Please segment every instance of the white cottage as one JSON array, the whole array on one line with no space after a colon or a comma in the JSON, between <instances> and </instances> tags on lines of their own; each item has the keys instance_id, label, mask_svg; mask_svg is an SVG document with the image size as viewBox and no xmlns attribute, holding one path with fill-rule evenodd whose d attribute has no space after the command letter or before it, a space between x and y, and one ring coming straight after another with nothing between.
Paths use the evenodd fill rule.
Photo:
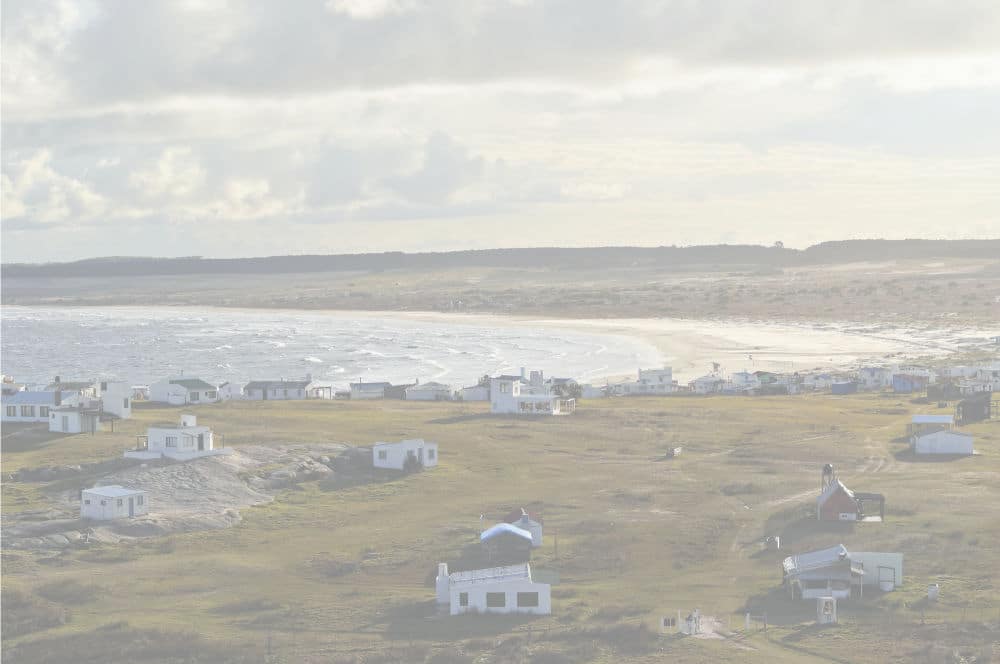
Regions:
<instances>
[{"instance_id":1,"label":"white cottage","mask_svg":"<svg viewBox=\"0 0 1000 664\"><path fill-rule=\"evenodd\" d=\"M709 374L695 379L689 382L689 386L694 393L699 394L712 394L721 392L727 382L722 377L717 374Z\"/></svg>"},{"instance_id":2,"label":"white cottage","mask_svg":"<svg viewBox=\"0 0 1000 664\"><path fill-rule=\"evenodd\" d=\"M490 389L488 385L476 385L474 386L464 387L459 392L459 397L461 401L490 401Z\"/></svg>"},{"instance_id":3,"label":"white cottage","mask_svg":"<svg viewBox=\"0 0 1000 664\"><path fill-rule=\"evenodd\" d=\"M100 381L100 388L101 408L103 412L111 414L121 419L127 419L131 417L132 411L132 386L128 383L120 381Z\"/></svg>"},{"instance_id":4,"label":"white cottage","mask_svg":"<svg viewBox=\"0 0 1000 664\"><path fill-rule=\"evenodd\" d=\"M84 404L66 405L50 410L49 431L69 434L94 433L101 431L102 412L98 406L90 407Z\"/></svg>"},{"instance_id":5,"label":"white cottage","mask_svg":"<svg viewBox=\"0 0 1000 664\"><path fill-rule=\"evenodd\" d=\"M360 381L356 383L350 383L350 398L353 400L368 400L381 399L385 398L385 391L392 386L390 382L366 382Z\"/></svg>"},{"instance_id":6,"label":"white cottage","mask_svg":"<svg viewBox=\"0 0 1000 664\"><path fill-rule=\"evenodd\" d=\"M637 380L610 385L609 390L613 395L622 396L664 394L669 394L677 391L677 385L673 382L671 366L660 369L638 369Z\"/></svg>"},{"instance_id":7,"label":"white cottage","mask_svg":"<svg viewBox=\"0 0 1000 664\"><path fill-rule=\"evenodd\" d=\"M160 424L149 427L145 436L137 436L138 442L137 448L124 453L126 458L153 459L164 457L179 460L188 460L208 456L231 454L230 448L215 448L213 432L210 427L198 425L195 415L185 414L180 417L180 425Z\"/></svg>"},{"instance_id":8,"label":"white cottage","mask_svg":"<svg viewBox=\"0 0 1000 664\"><path fill-rule=\"evenodd\" d=\"M243 389L244 398L248 400L300 400L309 398L309 387L313 380L308 374L304 380L272 380L252 381L245 385Z\"/></svg>"},{"instance_id":9,"label":"white cottage","mask_svg":"<svg viewBox=\"0 0 1000 664\"><path fill-rule=\"evenodd\" d=\"M75 393L64 394L60 391L32 391L22 390L6 396L2 397L2 422L7 423L49 423L51 411L63 405L75 405L79 400L79 396Z\"/></svg>"},{"instance_id":10,"label":"white cottage","mask_svg":"<svg viewBox=\"0 0 1000 664\"><path fill-rule=\"evenodd\" d=\"M450 615L469 613L522 614L547 615L551 613L551 593L549 584L537 583L532 580L530 567L527 563L460 572L449 574L447 563L439 563L436 581L436 598L439 605L448 606Z\"/></svg>"},{"instance_id":11,"label":"white cottage","mask_svg":"<svg viewBox=\"0 0 1000 664\"><path fill-rule=\"evenodd\" d=\"M172 405L182 405L208 403L213 403L220 400L218 387L198 378L175 377L163 380L152 384L149 389L151 401L166 403Z\"/></svg>"},{"instance_id":12,"label":"white cottage","mask_svg":"<svg viewBox=\"0 0 1000 664\"><path fill-rule=\"evenodd\" d=\"M533 388L530 383L526 384L520 377L501 376L491 379L490 390L491 412L495 414L539 415L557 415L575 412L576 403L574 398L566 398L546 392L539 393L532 392Z\"/></svg>"},{"instance_id":13,"label":"white cottage","mask_svg":"<svg viewBox=\"0 0 1000 664\"><path fill-rule=\"evenodd\" d=\"M452 399L453 393L451 386L436 382L431 381L426 383L419 383L409 386L404 389L404 396L405 400L433 401L447 401Z\"/></svg>"},{"instance_id":14,"label":"white cottage","mask_svg":"<svg viewBox=\"0 0 1000 664\"><path fill-rule=\"evenodd\" d=\"M934 454L947 455L970 455L974 453L972 435L949 430L939 430L928 433L913 435L911 439L911 447L914 453L920 455L930 455Z\"/></svg>"},{"instance_id":15,"label":"white cottage","mask_svg":"<svg viewBox=\"0 0 1000 664\"><path fill-rule=\"evenodd\" d=\"M408 459L412 459L421 463L424 468L431 467L438 465L438 448L437 443L427 442L422 439L409 439L394 443L378 442L373 447L373 466L379 468L397 470L405 470Z\"/></svg>"},{"instance_id":16,"label":"white cottage","mask_svg":"<svg viewBox=\"0 0 1000 664\"><path fill-rule=\"evenodd\" d=\"M84 519L101 520L108 520L133 517L148 514L149 510L148 496L145 491L129 489L117 485L81 490L80 518Z\"/></svg>"}]
</instances>

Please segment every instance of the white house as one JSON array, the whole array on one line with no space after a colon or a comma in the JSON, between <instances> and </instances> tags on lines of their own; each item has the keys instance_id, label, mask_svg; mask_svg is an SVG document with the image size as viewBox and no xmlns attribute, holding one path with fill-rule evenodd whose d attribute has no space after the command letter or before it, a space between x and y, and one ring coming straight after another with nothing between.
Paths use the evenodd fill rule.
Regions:
<instances>
[{"instance_id":1,"label":"white house","mask_svg":"<svg viewBox=\"0 0 1000 664\"><path fill-rule=\"evenodd\" d=\"M974 454L973 445L973 436L955 431L947 430L939 430L928 433L916 434L911 437L911 447L914 453L920 455L940 454L945 455L970 455Z\"/></svg>"},{"instance_id":2,"label":"white house","mask_svg":"<svg viewBox=\"0 0 1000 664\"><path fill-rule=\"evenodd\" d=\"M756 389L760 387L761 383L757 375L751 372L745 371L740 371L732 374L730 378L730 383L733 389L739 392L748 392Z\"/></svg>"},{"instance_id":3,"label":"white house","mask_svg":"<svg viewBox=\"0 0 1000 664\"><path fill-rule=\"evenodd\" d=\"M476 385L463 388L459 391L459 398L463 401L490 401L490 389L488 385Z\"/></svg>"},{"instance_id":4,"label":"white house","mask_svg":"<svg viewBox=\"0 0 1000 664\"><path fill-rule=\"evenodd\" d=\"M506 517L504 521L531 534L531 548L538 548L542 546L543 540L543 524L533 515L524 508L520 508Z\"/></svg>"},{"instance_id":5,"label":"white house","mask_svg":"<svg viewBox=\"0 0 1000 664\"><path fill-rule=\"evenodd\" d=\"M727 382L717 374L709 374L690 381L689 385L693 392L697 394L711 394L721 392Z\"/></svg>"},{"instance_id":6,"label":"white house","mask_svg":"<svg viewBox=\"0 0 1000 664\"><path fill-rule=\"evenodd\" d=\"M121 419L127 419L131 417L132 411L132 386L128 383L120 381L100 381L100 388L101 408L103 412L112 414Z\"/></svg>"},{"instance_id":7,"label":"white house","mask_svg":"<svg viewBox=\"0 0 1000 664\"><path fill-rule=\"evenodd\" d=\"M532 581L530 567L528 563L459 572L449 574L447 563L439 563L436 581L436 598L439 605L448 605L450 615L469 613L523 614L546 615L551 614L551 591L549 585Z\"/></svg>"},{"instance_id":8,"label":"white house","mask_svg":"<svg viewBox=\"0 0 1000 664\"><path fill-rule=\"evenodd\" d=\"M360 382L350 384L350 395L352 400L363 399L361 400L384 399L386 389L391 387L391 383L387 382L368 382L358 381Z\"/></svg>"},{"instance_id":9,"label":"white house","mask_svg":"<svg viewBox=\"0 0 1000 664\"><path fill-rule=\"evenodd\" d=\"M220 401L225 401L242 400L244 397L242 388L240 384L229 381L226 381L218 386L218 396Z\"/></svg>"},{"instance_id":10,"label":"white house","mask_svg":"<svg viewBox=\"0 0 1000 664\"><path fill-rule=\"evenodd\" d=\"M148 427L146 436L138 436L137 449L125 451L124 456L128 458L145 459L155 459L163 457L179 460L188 460L208 456L231 454L230 448L216 448L214 444L214 436L210 427L197 425L196 415L182 414L179 425L161 424Z\"/></svg>"},{"instance_id":11,"label":"white house","mask_svg":"<svg viewBox=\"0 0 1000 664\"><path fill-rule=\"evenodd\" d=\"M377 442L372 449L374 467L386 469L405 470L408 457L419 461L425 468L436 466L438 462L438 443L427 442L422 439L409 439L393 443Z\"/></svg>"},{"instance_id":12,"label":"white house","mask_svg":"<svg viewBox=\"0 0 1000 664\"><path fill-rule=\"evenodd\" d=\"M520 377L501 376L490 379L490 390L491 412L495 414L542 415L555 415L571 413L575 411L575 399L562 397L548 393L530 393L531 387L530 383L526 386Z\"/></svg>"},{"instance_id":13,"label":"white house","mask_svg":"<svg viewBox=\"0 0 1000 664\"><path fill-rule=\"evenodd\" d=\"M83 519L104 520L127 518L148 514L149 510L148 496L145 491L129 489L115 485L98 487L82 490L81 495L80 517Z\"/></svg>"},{"instance_id":14,"label":"white house","mask_svg":"<svg viewBox=\"0 0 1000 664\"><path fill-rule=\"evenodd\" d=\"M426 383L419 383L406 387L404 391L404 400L441 401L452 400L453 392L451 386L436 382L431 381Z\"/></svg>"},{"instance_id":15,"label":"white house","mask_svg":"<svg viewBox=\"0 0 1000 664\"><path fill-rule=\"evenodd\" d=\"M309 398L309 389L312 382L311 375L307 375L304 380L272 380L252 381L246 384L243 389L243 397L248 400L299 400Z\"/></svg>"},{"instance_id":16,"label":"white house","mask_svg":"<svg viewBox=\"0 0 1000 664\"><path fill-rule=\"evenodd\" d=\"M166 403L172 405L183 405L207 403L213 403L220 400L218 387L197 378L176 377L178 378L169 378L152 384L149 389L151 401Z\"/></svg>"},{"instance_id":17,"label":"white house","mask_svg":"<svg viewBox=\"0 0 1000 664\"><path fill-rule=\"evenodd\" d=\"M665 367L661 369L638 369L637 380L608 385L610 393L617 396L647 395L658 394L669 394L676 391L677 387L673 380L671 367Z\"/></svg>"},{"instance_id":18,"label":"white house","mask_svg":"<svg viewBox=\"0 0 1000 664\"><path fill-rule=\"evenodd\" d=\"M50 419L50 411L63 405L73 405L79 401L79 396L74 393L64 394L60 391L32 391L22 390L2 398L2 421L6 423L48 423Z\"/></svg>"},{"instance_id":19,"label":"white house","mask_svg":"<svg viewBox=\"0 0 1000 664\"><path fill-rule=\"evenodd\" d=\"M97 401L88 400L87 404L81 403L74 405L64 405L50 410L49 425L49 431L68 434L95 433L101 430L102 412Z\"/></svg>"},{"instance_id":20,"label":"white house","mask_svg":"<svg viewBox=\"0 0 1000 664\"><path fill-rule=\"evenodd\" d=\"M860 388L866 390L879 390L887 388L891 386L892 382L893 369L889 367L868 366L859 368L857 378Z\"/></svg>"}]
</instances>

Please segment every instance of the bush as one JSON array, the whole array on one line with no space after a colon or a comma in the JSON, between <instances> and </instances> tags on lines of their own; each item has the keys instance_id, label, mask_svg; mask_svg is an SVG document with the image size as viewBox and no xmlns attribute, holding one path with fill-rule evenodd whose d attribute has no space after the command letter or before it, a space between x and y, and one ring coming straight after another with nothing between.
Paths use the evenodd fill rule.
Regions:
<instances>
[{"instance_id":1,"label":"bush","mask_svg":"<svg viewBox=\"0 0 1000 664\"><path fill-rule=\"evenodd\" d=\"M59 581L46 584L37 588L35 593L45 599L64 604L78 605L94 601L102 595L102 588L92 584L87 584L71 579L66 581Z\"/></svg>"}]
</instances>

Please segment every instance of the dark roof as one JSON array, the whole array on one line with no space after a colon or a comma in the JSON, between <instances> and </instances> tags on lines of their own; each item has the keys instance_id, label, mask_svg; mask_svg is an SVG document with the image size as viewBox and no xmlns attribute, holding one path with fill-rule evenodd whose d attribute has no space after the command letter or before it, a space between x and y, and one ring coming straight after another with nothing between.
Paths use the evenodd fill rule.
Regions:
<instances>
[{"instance_id":1,"label":"dark roof","mask_svg":"<svg viewBox=\"0 0 1000 664\"><path fill-rule=\"evenodd\" d=\"M95 386L95 381L61 381L50 383L46 388L46 390L56 390L77 391L91 388Z\"/></svg>"},{"instance_id":2,"label":"dark roof","mask_svg":"<svg viewBox=\"0 0 1000 664\"><path fill-rule=\"evenodd\" d=\"M311 381L305 380L288 381L282 380L272 380L270 381L252 381L246 384L243 390L265 390L274 388L285 389L304 389L309 385Z\"/></svg>"},{"instance_id":3,"label":"dark roof","mask_svg":"<svg viewBox=\"0 0 1000 664\"><path fill-rule=\"evenodd\" d=\"M215 390L218 388L200 379L194 378L196 379L170 379L170 384L179 385L189 390L201 389L204 390Z\"/></svg>"},{"instance_id":4,"label":"dark roof","mask_svg":"<svg viewBox=\"0 0 1000 664\"><path fill-rule=\"evenodd\" d=\"M9 395L4 395L3 402L4 405L55 405L55 391L19 391Z\"/></svg>"},{"instance_id":5,"label":"dark roof","mask_svg":"<svg viewBox=\"0 0 1000 664\"><path fill-rule=\"evenodd\" d=\"M496 379L501 380L524 380L523 376L517 375L500 375L495 377Z\"/></svg>"},{"instance_id":6,"label":"dark roof","mask_svg":"<svg viewBox=\"0 0 1000 664\"><path fill-rule=\"evenodd\" d=\"M375 387L387 388L393 386L388 382L362 382L358 383L350 383L351 388L359 388L359 389Z\"/></svg>"}]
</instances>

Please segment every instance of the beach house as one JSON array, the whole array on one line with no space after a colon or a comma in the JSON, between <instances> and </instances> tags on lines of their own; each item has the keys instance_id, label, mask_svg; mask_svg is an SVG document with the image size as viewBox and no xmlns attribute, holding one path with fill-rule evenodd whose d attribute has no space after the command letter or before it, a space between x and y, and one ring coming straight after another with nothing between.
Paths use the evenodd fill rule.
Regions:
<instances>
[{"instance_id":1,"label":"beach house","mask_svg":"<svg viewBox=\"0 0 1000 664\"><path fill-rule=\"evenodd\" d=\"M205 403L213 403L220 400L218 387L198 378L191 378L183 377L168 378L150 385L149 390L149 401L165 403L172 405L193 405Z\"/></svg>"},{"instance_id":2,"label":"beach house","mask_svg":"<svg viewBox=\"0 0 1000 664\"><path fill-rule=\"evenodd\" d=\"M198 425L196 415L182 414L179 425L166 423L149 426L146 434L137 436L137 448L125 452L124 457L148 460L165 457L176 460L189 460L207 456L230 454L231 450L227 448L216 448L213 431L210 427Z\"/></svg>"},{"instance_id":3,"label":"beach house","mask_svg":"<svg viewBox=\"0 0 1000 664\"><path fill-rule=\"evenodd\" d=\"M541 386L535 387L520 377L504 375L490 379L490 391L491 413L496 414L535 415L553 415L568 414L575 411L576 404L575 400L550 393Z\"/></svg>"},{"instance_id":4,"label":"beach house","mask_svg":"<svg viewBox=\"0 0 1000 664\"><path fill-rule=\"evenodd\" d=\"M309 391L312 381L312 376L307 374L304 380L268 380L252 381L243 386L243 398L247 400L300 400L310 398Z\"/></svg>"}]
</instances>

